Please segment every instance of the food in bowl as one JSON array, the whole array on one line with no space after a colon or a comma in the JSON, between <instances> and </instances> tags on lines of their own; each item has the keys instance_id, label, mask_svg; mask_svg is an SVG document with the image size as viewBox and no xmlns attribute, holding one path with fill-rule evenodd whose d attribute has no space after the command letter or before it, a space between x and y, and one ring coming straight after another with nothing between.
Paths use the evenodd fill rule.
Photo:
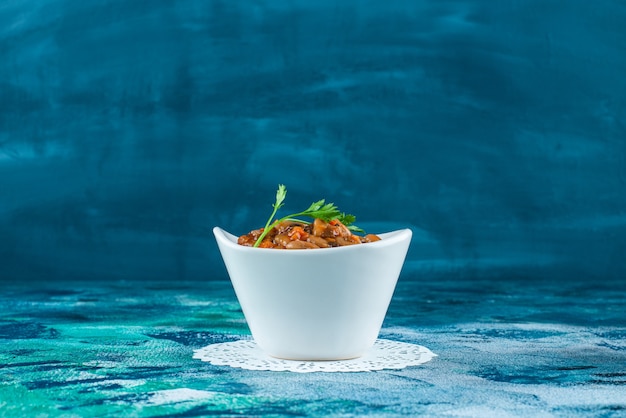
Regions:
<instances>
[{"instance_id":1,"label":"food in bowl","mask_svg":"<svg viewBox=\"0 0 626 418\"><path fill-rule=\"evenodd\" d=\"M353 224L356 219L354 215L348 215L339 211L333 203L325 203L324 199L312 203L309 208L304 211L288 215L272 222L277 211L282 207L287 192L285 186L281 184L278 188L276 196L276 201L273 205L274 209L264 228L257 229L239 237L238 244L245 246L265 248L292 249L310 249L329 248L380 241L380 237L374 234L368 234L361 237L352 232L365 232ZM314 218L313 222L309 222L295 218L304 216Z\"/></svg>"},{"instance_id":2,"label":"food in bowl","mask_svg":"<svg viewBox=\"0 0 626 418\"><path fill-rule=\"evenodd\" d=\"M374 234L368 234L364 236L360 236L352 233L342 222L336 219L328 222L318 218L311 223L307 223L295 221L284 221L273 227L270 231L262 240L258 247L263 248L294 249L309 249L328 248L367 243L378 241L380 237ZM253 231L238 238L238 244L252 247L264 231L262 228Z\"/></svg>"},{"instance_id":3,"label":"food in bowl","mask_svg":"<svg viewBox=\"0 0 626 418\"><path fill-rule=\"evenodd\" d=\"M238 300L253 338L260 348L271 356L284 359L307 361L341 360L359 357L372 347L380 331L407 253L412 234L410 228L381 233L374 238L358 237L371 242L356 244L355 233L365 233L353 224L355 217L341 212L331 203L327 204L322 200L314 203L305 211L273 220L286 195L286 188L281 185L278 190L273 212L263 229L241 238L216 226L213 230L217 243ZM286 249L291 242L307 242L311 236L319 236L327 241L341 237L347 240L355 240L355 245L339 245L325 250L307 251L293 251ZM289 239L284 248L274 245L278 236L286 233ZM300 236L292 241L288 233ZM302 221L302 217L312 218L312 222ZM258 249L271 243L271 249ZM323 236L333 235L332 231L341 231L337 236ZM302 231L309 235L306 240ZM320 240L318 247L324 248Z\"/></svg>"}]
</instances>

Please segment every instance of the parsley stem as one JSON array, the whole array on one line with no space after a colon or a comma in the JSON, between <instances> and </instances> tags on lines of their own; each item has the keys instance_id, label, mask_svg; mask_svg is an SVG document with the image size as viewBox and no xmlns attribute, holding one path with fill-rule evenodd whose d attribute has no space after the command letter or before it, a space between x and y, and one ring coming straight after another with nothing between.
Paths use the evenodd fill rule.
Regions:
<instances>
[{"instance_id":1,"label":"parsley stem","mask_svg":"<svg viewBox=\"0 0 626 418\"><path fill-rule=\"evenodd\" d=\"M269 232L279 221L274 222L270 228L270 223L276 214L279 208L283 206L283 202L286 196L287 191L285 186L279 183L278 189L276 193L276 201L273 205L273 211L268 220L262 233L257 240L254 245L254 247L258 247L262 241Z\"/></svg>"}]
</instances>

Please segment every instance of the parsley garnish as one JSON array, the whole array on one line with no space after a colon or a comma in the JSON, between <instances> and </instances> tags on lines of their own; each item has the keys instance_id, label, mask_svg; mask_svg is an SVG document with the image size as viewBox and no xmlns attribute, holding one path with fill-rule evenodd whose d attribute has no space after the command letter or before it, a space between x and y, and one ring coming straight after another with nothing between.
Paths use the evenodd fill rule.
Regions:
<instances>
[{"instance_id":1,"label":"parsley garnish","mask_svg":"<svg viewBox=\"0 0 626 418\"><path fill-rule=\"evenodd\" d=\"M304 211L288 215L272 222L278 210L283 206L287 191L285 185L279 184L276 194L276 200L273 206L273 211L265 225L264 230L255 242L254 247L258 247L267 234L277 225L284 221L294 221L304 223L311 223L296 218L306 216L314 219L317 218L329 222L333 220L338 220L352 231L357 232L365 232L352 223L357 219L354 215L344 213L339 211L337 207L332 203L325 203L325 198L313 203Z\"/></svg>"}]
</instances>

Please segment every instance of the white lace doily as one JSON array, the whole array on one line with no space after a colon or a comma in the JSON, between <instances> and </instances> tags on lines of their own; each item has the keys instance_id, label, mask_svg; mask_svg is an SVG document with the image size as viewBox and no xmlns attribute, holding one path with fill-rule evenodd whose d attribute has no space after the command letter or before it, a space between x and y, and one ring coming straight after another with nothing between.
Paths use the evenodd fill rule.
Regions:
<instances>
[{"instance_id":1,"label":"white lace doily","mask_svg":"<svg viewBox=\"0 0 626 418\"><path fill-rule=\"evenodd\" d=\"M416 366L427 362L437 355L427 348L419 345L382 339L378 339L370 350L361 357L349 360L333 361L297 361L274 358L264 353L253 340L242 340L214 344L195 350L193 358L208 362L214 365L222 365L250 370L287 371L303 373L310 372L357 372L390 369L400 369L410 366Z\"/></svg>"}]
</instances>

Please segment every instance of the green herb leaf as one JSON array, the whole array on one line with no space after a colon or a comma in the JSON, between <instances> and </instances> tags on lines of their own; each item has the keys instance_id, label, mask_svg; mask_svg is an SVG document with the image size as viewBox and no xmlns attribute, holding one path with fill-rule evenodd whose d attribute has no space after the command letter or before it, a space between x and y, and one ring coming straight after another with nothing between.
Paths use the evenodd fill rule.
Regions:
<instances>
[{"instance_id":1,"label":"green herb leaf","mask_svg":"<svg viewBox=\"0 0 626 418\"><path fill-rule=\"evenodd\" d=\"M338 220L346 226L350 231L360 233L364 233L366 232L362 229L353 224L356 219L354 215L342 213L338 218Z\"/></svg>"},{"instance_id":2,"label":"green herb leaf","mask_svg":"<svg viewBox=\"0 0 626 418\"><path fill-rule=\"evenodd\" d=\"M288 215L272 222L277 212L283 205L287 193L286 186L279 184L276 196L276 202L272 205L274 209L267 222L262 233L255 242L254 247L258 247L262 241L273 228L280 223L287 220L295 221L305 223L310 223L296 218L304 216L321 219L327 222L337 219L345 225L350 230L356 232L365 232L352 224L356 219L355 215L351 215L340 212L336 206L332 203L326 203L324 199L314 202L305 210L301 212Z\"/></svg>"}]
</instances>

